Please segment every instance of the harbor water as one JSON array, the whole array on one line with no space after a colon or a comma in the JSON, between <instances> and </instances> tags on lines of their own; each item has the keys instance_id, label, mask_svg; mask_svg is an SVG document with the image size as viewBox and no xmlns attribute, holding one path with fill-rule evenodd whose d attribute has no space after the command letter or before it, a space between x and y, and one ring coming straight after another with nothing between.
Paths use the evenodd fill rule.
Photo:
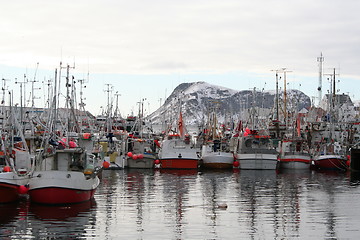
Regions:
<instances>
[{"instance_id":1,"label":"harbor water","mask_svg":"<svg viewBox=\"0 0 360 240\"><path fill-rule=\"evenodd\" d=\"M360 182L358 177L348 172L339 172L333 171L321 172L308 170L304 171L241 170L212 171L180 170L105 170L102 175L101 183L92 201L79 204L63 206L46 206L31 203L25 198L18 202L0 205L0 239L357 239L360 235Z\"/></svg>"}]
</instances>

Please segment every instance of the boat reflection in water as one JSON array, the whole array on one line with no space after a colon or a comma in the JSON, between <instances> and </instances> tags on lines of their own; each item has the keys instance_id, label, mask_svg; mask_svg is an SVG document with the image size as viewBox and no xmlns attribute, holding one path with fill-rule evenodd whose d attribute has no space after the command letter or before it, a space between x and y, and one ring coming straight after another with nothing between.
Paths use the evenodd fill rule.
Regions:
<instances>
[{"instance_id":1,"label":"boat reflection in water","mask_svg":"<svg viewBox=\"0 0 360 240\"><path fill-rule=\"evenodd\" d=\"M96 202L93 198L92 200L76 204L62 205L54 205L56 206L38 204L34 203L30 204L29 210L35 217L41 220L67 221L70 218L76 218L78 215L83 214L89 213L92 208L96 207Z\"/></svg>"},{"instance_id":2,"label":"boat reflection in water","mask_svg":"<svg viewBox=\"0 0 360 240\"><path fill-rule=\"evenodd\" d=\"M90 226L96 222L95 212L96 206L95 199L77 204L56 206L50 205L43 205L31 203L27 200L4 205L0 205L1 216L0 225L3 230L0 233L0 239L11 236L11 238L18 239L28 238L39 239L75 239L89 237L86 233L86 227ZM5 215L7 218L4 222Z\"/></svg>"},{"instance_id":3,"label":"boat reflection in water","mask_svg":"<svg viewBox=\"0 0 360 240\"><path fill-rule=\"evenodd\" d=\"M1 218L0 238L50 239L54 238L73 239L155 239L231 239L236 238L255 239L355 239L359 234L358 223L360 219L360 202L357 198L360 194L359 179L353 174L335 171L322 171L286 169L279 172L274 171L230 169L213 171L181 170L124 169L118 170L104 171L102 181L95 195L96 205L89 202L79 205L72 205L67 207L35 205L26 201L11 205L0 205L0 211L7 211L9 217Z\"/></svg>"},{"instance_id":4,"label":"boat reflection in water","mask_svg":"<svg viewBox=\"0 0 360 240\"><path fill-rule=\"evenodd\" d=\"M15 219L18 215L19 214L18 203L16 202L11 202L13 203L1 204L0 205L0 228L1 230L1 226L9 223L13 221L15 221Z\"/></svg>"}]
</instances>

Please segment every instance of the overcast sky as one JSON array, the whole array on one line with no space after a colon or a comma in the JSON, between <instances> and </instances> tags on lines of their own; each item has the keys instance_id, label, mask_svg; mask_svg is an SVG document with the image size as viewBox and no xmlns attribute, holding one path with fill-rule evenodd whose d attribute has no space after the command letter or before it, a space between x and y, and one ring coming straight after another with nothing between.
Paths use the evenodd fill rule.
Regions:
<instances>
[{"instance_id":1,"label":"overcast sky","mask_svg":"<svg viewBox=\"0 0 360 240\"><path fill-rule=\"evenodd\" d=\"M60 62L76 67L69 72L77 79L88 79L84 93L88 109L95 114L100 113L100 107L107 105L107 84L111 84L114 94L118 91L120 109L125 116L138 108L137 102L146 98L147 111L154 111L179 83L185 82L204 81L238 90L255 88L270 90L275 89L275 73L270 71L274 69L286 68L290 71L287 75L290 88L300 89L310 96L317 96L318 78L318 67L317 58L322 51L324 58L324 73L331 73L335 67L341 81L338 85L340 92L349 93L352 98L360 100L360 66L360 1L356 0L254 0L250 1L230 0L138 0L127 1L119 0L56 1L34 0L30 1L20 0L8 1L2 0L0 19L0 78L9 79L6 84L18 94L20 87L15 81L24 81L24 73L29 81L38 80L34 85L43 89L33 90L40 99L36 99L37 105L43 105L45 95L43 82L54 78L54 70L59 67ZM323 82L324 95L330 85L326 80L326 76ZM26 84L27 95L31 90L31 84Z\"/></svg>"}]
</instances>

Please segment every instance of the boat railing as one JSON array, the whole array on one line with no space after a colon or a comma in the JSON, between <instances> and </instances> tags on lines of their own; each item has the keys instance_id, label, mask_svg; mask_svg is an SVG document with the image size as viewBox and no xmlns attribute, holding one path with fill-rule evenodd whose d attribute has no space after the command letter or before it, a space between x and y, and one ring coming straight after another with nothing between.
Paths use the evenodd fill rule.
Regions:
<instances>
[{"instance_id":1,"label":"boat railing","mask_svg":"<svg viewBox=\"0 0 360 240\"><path fill-rule=\"evenodd\" d=\"M239 154L277 154L277 151L274 149L266 149L256 148L252 148L250 149L243 149L239 151Z\"/></svg>"},{"instance_id":2,"label":"boat railing","mask_svg":"<svg viewBox=\"0 0 360 240\"><path fill-rule=\"evenodd\" d=\"M292 152L288 152L282 153L286 156L287 155L296 155L304 156L308 156L312 155L308 152L304 152L290 151Z\"/></svg>"}]
</instances>

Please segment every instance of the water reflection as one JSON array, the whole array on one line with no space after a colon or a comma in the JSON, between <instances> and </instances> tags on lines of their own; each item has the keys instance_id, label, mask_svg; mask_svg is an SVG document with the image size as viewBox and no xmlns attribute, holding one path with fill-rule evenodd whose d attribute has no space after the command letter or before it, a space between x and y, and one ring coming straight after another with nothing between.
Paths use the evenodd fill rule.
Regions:
<instances>
[{"instance_id":1,"label":"water reflection","mask_svg":"<svg viewBox=\"0 0 360 240\"><path fill-rule=\"evenodd\" d=\"M41 239L78 238L87 236L85 230L85 226L96 222L96 217L90 213L96 206L95 200L77 204L64 206L51 206L32 204L31 205L27 199L21 201L0 206L2 218L7 214L8 220L6 221L1 221L0 239L10 238L21 239L26 238Z\"/></svg>"},{"instance_id":2,"label":"water reflection","mask_svg":"<svg viewBox=\"0 0 360 240\"><path fill-rule=\"evenodd\" d=\"M126 193L128 197L128 203L136 208L136 214L136 219L135 219L137 227L137 231L141 232L143 229L144 214L146 202L149 196L148 194L152 192L153 186L152 176L154 171L153 169L128 169L126 177Z\"/></svg>"},{"instance_id":3,"label":"water reflection","mask_svg":"<svg viewBox=\"0 0 360 240\"><path fill-rule=\"evenodd\" d=\"M92 200L77 204L53 206L37 204L30 204L29 208L29 212L34 215L38 219L44 221L51 221L56 222L71 221L75 218L81 214L85 214L91 211L89 210L96 207L96 202L93 198Z\"/></svg>"},{"instance_id":4,"label":"water reflection","mask_svg":"<svg viewBox=\"0 0 360 240\"><path fill-rule=\"evenodd\" d=\"M14 203L0 204L0 230L2 226L9 223L15 219L15 218L18 214L19 210L17 207L18 203Z\"/></svg>"},{"instance_id":5,"label":"water reflection","mask_svg":"<svg viewBox=\"0 0 360 240\"><path fill-rule=\"evenodd\" d=\"M78 205L62 206L48 206L31 204L25 199L17 203L0 205L0 239L16 238L49 239L55 238L74 239L117 239L121 238L132 239L230 239L234 238L255 239L322 239L353 238L359 235L358 223L360 219L360 200L359 175L333 171L288 170L279 172L274 171L240 170L205 171L189 170L132 170L104 171L101 184L95 195L95 200Z\"/></svg>"},{"instance_id":6,"label":"water reflection","mask_svg":"<svg viewBox=\"0 0 360 240\"><path fill-rule=\"evenodd\" d=\"M360 185L360 172L351 171L349 174L350 174L350 181L351 185L356 186Z\"/></svg>"},{"instance_id":7,"label":"water reflection","mask_svg":"<svg viewBox=\"0 0 360 240\"><path fill-rule=\"evenodd\" d=\"M193 169L174 170L168 169L161 169L156 176L155 181L159 181L165 183L162 187L161 192L162 197L162 201L164 208L164 223L167 231L174 234L174 238L179 239L187 238L184 235L184 228L188 223L187 214L191 209L191 196L192 186L195 186L197 177L198 171Z\"/></svg>"}]
</instances>

